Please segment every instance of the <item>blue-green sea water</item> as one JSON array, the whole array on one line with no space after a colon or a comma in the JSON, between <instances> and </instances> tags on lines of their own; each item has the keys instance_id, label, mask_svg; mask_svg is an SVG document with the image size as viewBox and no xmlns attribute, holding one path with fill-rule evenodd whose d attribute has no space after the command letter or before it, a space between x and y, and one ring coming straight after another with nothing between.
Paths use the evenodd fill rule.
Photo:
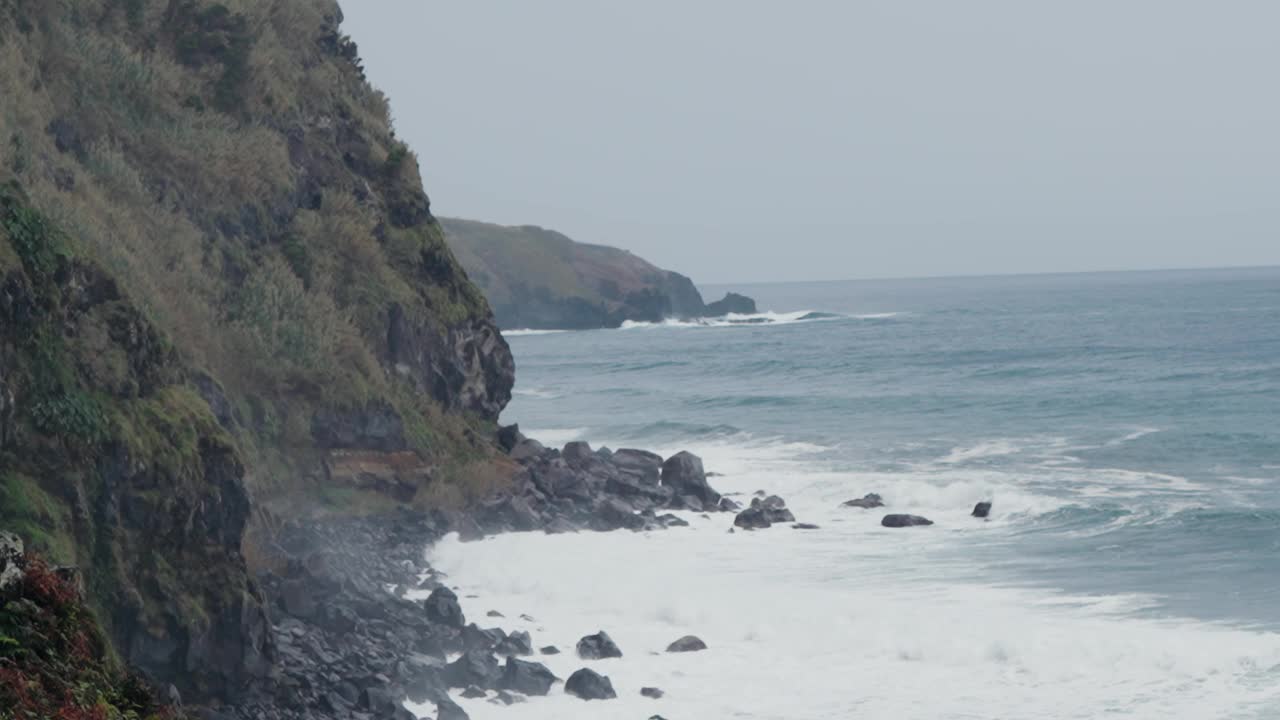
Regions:
<instances>
[{"instance_id":1,"label":"blue-green sea water","mask_svg":"<svg viewBox=\"0 0 1280 720\"><path fill-rule=\"evenodd\" d=\"M578 438L600 445L700 451L723 491L778 493L821 530L807 533L775 528L747 539L726 535L727 521L705 519L707 544L681 539L688 552L718 559L686 570L708 582L707 597L738 597L770 584L772 578L790 578L789 602L847 629L851 636L824 655L823 666L874 676L878 689L756 712L725 703L688 706L689 711L746 717L1023 717L1280 718L1280 268L737 286L760 303L761 316L702 323L673 322L577 333L509 333L518 366L516 398L503 418L551 445ZM928 515L936 526L894 532L878 527L879 513L839 507L842 500L880 492L892 511ZM640 571L658 539L642 550L618 546L616 560ZM727 620L724 631L748 656L766 628L738 637ZM770 616L761 626L803 635L804 625ZM990 522L967 514L980 499L995 503ZM784 643L774 642L767 655L786 668ZM602 542L585 537L571 541L601 553ZM922 680L951 699L934 702Z\"/></svg>"}]
</instances>

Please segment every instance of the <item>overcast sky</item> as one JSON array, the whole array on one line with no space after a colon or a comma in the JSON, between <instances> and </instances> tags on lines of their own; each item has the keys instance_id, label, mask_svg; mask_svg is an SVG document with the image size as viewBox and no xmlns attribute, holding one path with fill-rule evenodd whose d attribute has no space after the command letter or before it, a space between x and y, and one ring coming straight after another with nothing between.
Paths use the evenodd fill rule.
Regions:
<instances>
[{"instance_id":1,"label":"overcast sky","mask_svg":"<svg viewBox=\"0 0 1280 720\"><path fill-rule=\"evenodd\" d=\"M584 241L620 246L701 282L817 279L1274 264L1280 259L1280 2L1223 0L919 1L577 0L345 0L346 29L358 41L371 80L391 96L398 133L417 150L435 213L504 223L543 225Z\"/></svg>"}]
</instances>

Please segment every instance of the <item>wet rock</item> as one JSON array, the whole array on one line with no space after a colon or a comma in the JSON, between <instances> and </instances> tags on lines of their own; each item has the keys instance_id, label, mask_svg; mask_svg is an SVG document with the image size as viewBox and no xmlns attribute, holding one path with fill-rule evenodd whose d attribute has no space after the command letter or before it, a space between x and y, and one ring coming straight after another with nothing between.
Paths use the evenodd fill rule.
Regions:
<instances>
[{"instance_id":1,"label":"wet rock","mask_svg":"<svg viewBox=\"0 0 1280 720\"><path fill-rule=\"evenodd\" d=\"M750 530L761 529L766 529L772 526L772 524L763 510L758 508L749 508L740 512L735 516L734 525L737 527Z\"/></svg>"},{"instance_id":2,"label":"wet rock","mask_svg":"<svg viewBox=\"0 0 1280 720\"><path fill-rule=\"evenodd\" d=\"M399 706L398 697L389 688L375 687L365 688L362 694L362 706L377 717L392 717Z\"/></svg>"},{"instance_id":3,"label":"wet rock","mask_svg":"<svg viewBox=\"0 0 1280 720\"><path fill-rule=\"evenodd\" d=\"M519 441L509 452L509 456L514 460L519 462L536 458L542 455L546 452L546 447L534 439L524 439Z\"/></svg>"},{"instance_id":4,"label":"wet rock","mask_svg":"<svg viewBox=\"0 0 1280 720\"><path fill-rule=\"evenodd\" d=\"M666 527L688 527L690 523L675 515L668 513L655 517L655 521L661 526Z\"/></svg>"},{"instance_id":5,"label":"wet rock","mask_svg":"<svg viewBox=\"0 0 1280 720\"><path fill-rule=\"evenodd\" d=\"M567 519L562 517L558 517L549 523L544 529L545 534L558 534L575 533L579 532L580 528Z\"/></svg>"},{"instance_id":6,"label":"wet rock","mask_svg":"<svg viewBox=\"0 0 1280 720\"><path fill-rule=\"evenodd\" d=\"M606 632L601 631L596 634L583 637L577 644L576 648L578 656L583 659L593 660L623 657L622 652Z\"/></svg>"},{"instance_id":7,"label":"wet rock","mask_svg":"<svg viewBox=\"0 0 1280 720\"><path fill-rule=\"evenodd\" d=\"M734 522L735 526L745 529L762 529L771 527L775 523L795 522L795 517L786 506L784 500L778 496L774 495L766 498L753 498L750 507L738 513Z\"/></svg>"},{"instance_id":8,"label":"wet rock","mask_svg":"<svg viewBox=\"0 0 1280 720\"><path fill-rule=\"evenodd\" d=\"M700 511L705 507L716 507L721 496L708 483L701 459L689 452L682 452L664 461L661 472L661 485L672 488L676 496L692 496L699 500L700 506L692 509Z\"/></svg>"},{"instance_id":9,"label":"wet rock","mask_svg":"<svg viewBox=\"0 0 1280 720\"><path fill-rule=\"evenodd\" d=\"M615 452L611 459L616 469L623 475L637 481L646 486L655 487L659 485L663 460L659 455L647 451L632 449L622 449Z\"/></svg>"},{"instance_id":10,"label":"wet rock","mask_svg":"<svg viewBox=\"0 0 1280 720\"><path fill-rule=\"evenodd\" d=\"M557 647L553 646L547 646L540 648L539 652L543 655L558 655L561 651Z\"/></svg>"},{"instance_id":11,"label":"wet rock","mask_svg":"<svg viewBox=\"0 0 1280 720\"><path fill-rule=\"evenodd\" d=\"M801 530L816 530L821 528L815 524L805 523L797 523L790 526L794 529Z\"/></svg>"},{"instance_id":12,"label":"wet rock","mask_svg":"<svg viewBox=\"0 0 1280 720\"><path fill-rule=\"evenodd\" d=\"M982 518L984 519L989 517L992 507L992 503L988 501L984 501L976 504L971 514L973 517Z\"/></svg>"},{"instance_id":13,"label":"wet rock","mask_svg":"<svg viewBox=\"0 0 1280 720\"><path fill-rule=\"evenodd\" d=\"M463 688L474 685L481 688L490 689L495 687L502 674L498 661L488 652L471 649L452 663L448 665L444 674L444 679L448 687L457 688Z\"/></svg>"},{"instance_id":14,"label":"wet rock","mask_svg":"<svg viewBox=\"0 0 1280 720\"><path fill-rule=\"evenodd\" d=\"M462 697L469 699L475 699L482 698L487 696L487 692L479 687L473 686L468 686L461 694Z\"/></svg>"},{"instance_id":15,"label":"wet rock","mask_svg":"<svg viewBox=\"0 0 1280 720\"><path fill-rule=\"evenodd\" d=\"M437 700L437 720L470 720L469 716L464 710L451 700L446 697Z\"/></svg>"},{"instance_id":16,"label":"wet rock","mask_svg":"<svg viewBox=\"0 0 1280 720\"><path fill-rule=\"evenodd\" d=\"M667 648L667 653L678 653L702 651L707 649L707 645L698 637L689 635L681 638L670 644Z\"/></svg>"},{"instance_id":17,"label":"wet rock","mask_svg":"<svg viewBox=\"0 0 1280 720\"><path fill-rule=\"evenodd\" d=\"M734 500L723 496L718 503L718 510L722 512L736 512L740 510L742 506Z\"/></svg>"},{"instance_id":18,"label":"wet rock","mask_svg":"<svg viewBox=\"0 0 1280 720\"><path fill-rule=\"evenodd\" d=\"M890 528L896 528L933 525L933 522L923 517L919 516L904 514L891 514L884 516L881 522L882 526Z\"/></svg>"},{"instance_id":19,"label":"wet rock","mask_svg":"<svg viewBox=\"0 0 1280 720\"><path fill-rule=\"evenodd\" d=\"M517 631L510 634L496 645L494 652L500 657L519 656L532 655L533 651L530 634L525 631Z\"/></svg>"},{"instance_id":20,"label":"wet rock","mask_svg":"<svg viewBox=\"0 0 1280 720\"><path fill-rule=\"evenodd\" d=\"M318 608L313 592L313 587L304 579L296 578L283 581L281 585L280 596L281 596L280 605L286 613L300 619L310 619L315 615Z\"/></svg>"},{"instance_id":21,"label":"wet rock","mask_svg":"<svg viewBox=\"0 0 1280 720\"><path fill-rule=\"evenodd\" d=\"M567 443L562 451L562 456L569 464L580 464L588 462L596 457L589 443L579 441Z\"/></svg>"},{"instance_id":22,"label":"wet rock","mask_svg":"<svg viewBox=\"0 0 1280 720\"><path fill-rule=\"evenodd\" d=\"M661 699L665 694L661 689L653 687L643 687L640 692L641 695L648 698L657 699Z\"/></svg>"},{"instance_id":23,"label":"wet rock","mask_svg":"<svg viewBox=\"0 0 1280 720\"><path fill-rule=\"evenodd\" d=\"M597 508L593 519L599 529L607 529L618 528L632 530L642 530L645 525L644 519L635 513L632 508L619 500L610 498L603 501Z\"/></svg>"},{"instance_id":24,"label":"wet rock","mask_svg":"<svg viewBox=\"0 0 1280 720\"><path fill-rule=\"evenodd\" d=\"M616 693L609 678L601 675L587 668L583 668L573 673L565 683L565 692L569 694L584 700L592 700L613 699L617 697Z\"/></svg>"},{"instance_id":25,"label":"wet rock","mask_svg":"<svg viewBox=\"0 0 1280 720\"><path fill-rule=\"evenodd\" d=\"M847 501L841 506L868 509L878 508L884 506L881 496L875 493L870 493L861 498Z\"/></svg>"},{"instance_id":26,"label":"wet rock","mask_svg":"<svg viewBox=\"0 0 1280 720\"><path fill-rule=\"evenodd\" d=\"M440 587L433 591L425 602L427 620L431 622L451 627L462 628L465 624L464 615L455 593L448 588Z\"/></svg>"},{"instance_id":27,"label":"wet rock","mask_svg":"<svg viewBox=\"0 0 1280 720\"><path fill-rule=\"evenodd\" d=\"M540 663L519 660L513 657L508 657L499 686L503 690L512 690L530 696L542 696L547 694L558 678L545 666Z\"/></svg>"},{"instance_id":28,"label":"wet rock","mask_svg":"<svg viewBox=\"0 0 1280 720\"><path fill-rule=\"evenodd\" d=\"M461 634L462 646L468 650L480 650L488 652L492 651L501 643L507 639L507 634L499 628L482 629L473 623L464 628Z\"/></svg>"},{"instance_id":29,"label":"wet rock","mask_svg":"<svg viewBox=\"0 0 1280 720\"><path fill-rule=\"evenodd\" d=\"M486 613L486 617L495 618L502 618L506 617L500 612L495 610L491 610Z\"/></svg>"}]
</instances>

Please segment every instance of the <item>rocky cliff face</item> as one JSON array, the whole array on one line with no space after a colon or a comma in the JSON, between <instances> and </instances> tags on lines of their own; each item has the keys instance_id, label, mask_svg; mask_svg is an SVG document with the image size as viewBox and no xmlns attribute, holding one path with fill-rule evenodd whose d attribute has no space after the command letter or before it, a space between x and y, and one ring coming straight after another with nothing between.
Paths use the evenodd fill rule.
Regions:
<instances>
[{"instance_id":1,"label":"rocky cliff face","mask_svg":"<svg viewBox=\"0 0 1280 720\"><path fill-rule=\"evenodd\" d=\"M421 185L415 157L394 135L386 99L364 79L355 47L340 31L341 13L332 0L283 0L271 3L200 0L80 0L74 3L0 2L0 312L0 526L16 531L37 551L83 568L88 598L119 654L158 682L170 682L194 699L234 697L271 670L274 652L253 570L272 561L273 526L314 513L374 512L401 504L461 503L479 492L468 469L492 457L495 421L510 397L515 366L483 295L469 282L446 245Z\"/></svg>"},{"instance_id":2,"label":"rocky cliff face","mask_svg":"<svg viewBox=\"0 0 1280 720\"><path fill-rule=\"evenodd\" d=\"M504 328L565 329L588 329L618 326L627 321L658 322L668 318L695 318L719 316L740 310L742 303L726 300L707 305L691 279L678 273L662 269L626 251L603 246L578 243L557 232L531 226L508 227L466 220L442 219L447 240L472 279L483 290L495 309L498 323Z\"/></svg>"}]
</instances>

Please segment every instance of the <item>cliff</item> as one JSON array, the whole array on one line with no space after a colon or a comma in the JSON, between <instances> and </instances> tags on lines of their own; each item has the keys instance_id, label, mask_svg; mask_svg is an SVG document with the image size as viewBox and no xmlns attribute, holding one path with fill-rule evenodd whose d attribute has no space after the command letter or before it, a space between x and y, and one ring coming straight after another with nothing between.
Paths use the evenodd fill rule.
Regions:
<instances>
[{"instance_id":1,"label":"cliff","mask_svg":"<svg viewBox=\"0 0 1280 720\"><path fill-rule=\"evenodd\" d=\"M54 562L82 567L88 601L116 653L156 682L173 684L187 697L232 699L271 671L274 653L254 572L278 564L273 528L315 514L378 513L397 506L454 507L478 496L504 477L493 443L498 414L509 399L515 367L484 296L468 281L447 246L420 182L416 159L391 129L387 100L366 83L354 44L340 32L341 12L332 0L215 3L208 0L0 0L0 370L0 527L15 531Z\"/></svg>"},{"instance_id":2,"label":"cliff","mask_svg":"<svg viewBox=\"0 0 1280 720\"><path fill-rule=\"evenodd\" d=\"M691 280L679 273L664 270L622 249L576 242L559 233L533 226L509 227L474 221L442 218L446 239L472 280L482 289L495 311L498 322L503 328L574 329L617 327L626 321L657 322L667 318L691 318L756 312L751 299L735 294L708 306Z\"/></svg>"}]
</instances>

